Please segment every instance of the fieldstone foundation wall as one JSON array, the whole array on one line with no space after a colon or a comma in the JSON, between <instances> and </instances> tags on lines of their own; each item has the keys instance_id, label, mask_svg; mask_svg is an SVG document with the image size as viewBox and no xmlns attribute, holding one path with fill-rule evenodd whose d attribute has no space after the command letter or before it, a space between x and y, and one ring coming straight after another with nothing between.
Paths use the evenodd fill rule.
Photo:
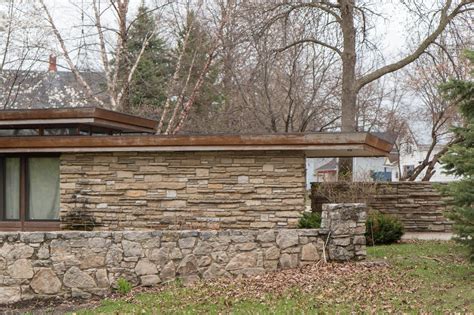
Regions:
<instances>
[{"instance_id":1,"label":"fieldstone foundation wall","mask_svg":"<svg viewBox=\"0 0 474 315\"><path fill-rule=\"evenodd\" d=\"M366 257L366 237L365 239L367 213L365 204L357 203L349 203L345 204L323 204L321 228L327 229L329 234L327 247L330 259L339 261L355 259L360 260Z\"/></svg>"},{"instance_id":2,"label":"fieldstone foundation wall","mask_svg":"<svg viewBox=\"0 0 474 315\"><path fill-rule=\"evenodd\" d=\"M185 283L203 279L241 275L254 275L273 270L291 268L313 263L325 258L337 261L365 259L365 242L364 238L366 211L362 205L329 205L323 215L323 228L310 230L290 229L201 231L106 231L18 232L0 233L0 303L9 303L36 298L67 297L86 297L107 295L116 284L119 278L125 278L134 285L151 286L181 278Z\"/></svg>"},{"instance_id":3,"label":"fieldstone foundation wall","mask_svg":"<svg viewBox=\"0 0 474 315\"><path fill-rule=\"evenodd\" d=\"M452 232L452 222L445 217L444 213L449 210L449 198L441 195L434 185L443 185L443 183L423 182L387 182L385 183L373 183L373 189L369 187L370 195L365 197L366 192L361 192L369 208L375 209L381 212L397 216L402 222L407 232ZM330 185L335 195L339 195L342 200L334 200L337 202L345 202L344 197L344 191L350 191L354 195L357 189L349 189L346 187L347 183L312 183L312 204L313 210L323 203L327 202L327 199L322 196L318 192L320 185Z\"/></svg>"},{"instance_id":4,"label":"fieldstone foundation wall","mask_svg":"<svg viewBox=\"0 0 474 315\"><path fill-rule=\"evenodd\" d=\"M172 152L88 153L69 153L61 155L61 228L77 230L174 229L283 228L296 227L298 220L305 208L305 160L303 152L291 151L240 152L230 151L228 152Z\"/></svg>"}]
</instances>

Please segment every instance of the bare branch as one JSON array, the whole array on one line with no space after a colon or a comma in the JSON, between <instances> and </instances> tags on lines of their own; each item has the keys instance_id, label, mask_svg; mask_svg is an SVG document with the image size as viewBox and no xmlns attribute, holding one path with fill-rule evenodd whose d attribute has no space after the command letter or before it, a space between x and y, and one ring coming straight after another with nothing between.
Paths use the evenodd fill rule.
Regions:
<instances>
[{"instance_id":1,"label":"bare branch","mask_svg":"<svg viewBox=\"0 0 474 315\"><path fill-rule=\"evenodd\" d=\"M294 42L282 48L277 49L276 51L281 53L282 52L288 49L301 44L306 43L311 43L323 46L324 47L328 48L334 51L339 55L341 56L342 55L342 51L336 47L333 46L321 41L314 39L303 39Z\"/></svg>"},{"instance_id":2,"label":"bare branch","mask_svg":"<svg viewBox=\"0 0 474 315\"><path fill-rule=\"evenodd\" d=\"M450 8L453 0L448 0L440 13L440 19L436 28L433 32L422 41L415 51L398 61L378 69L362 77L357 80L357 89L359 90L367 84L387 74L398 70L411 63L417 59L436 39L443 31L446 27L459 13L468 9L461 10L469 4L474 3L474 0L464 0L448 14ZM474 8L470 8L469 10L474 10Z\"/></svg>"},{"instance_id":3,"label":"bare branch","mask_svg":"<svg viewBox=\"0 0 474 315\"><path fill-rule=\"evenodd\" d=\"M83 77L71 59L63 39L55 24L51 15L43 0L39 0L42 7L47 16L47 20L52 28L54 34L59 43L66 61L71 70L78 81L84 88L89 96L101 106L106 107L103 101L96 96L94 94L90 86Z\"/></svg>"}]
</instances>

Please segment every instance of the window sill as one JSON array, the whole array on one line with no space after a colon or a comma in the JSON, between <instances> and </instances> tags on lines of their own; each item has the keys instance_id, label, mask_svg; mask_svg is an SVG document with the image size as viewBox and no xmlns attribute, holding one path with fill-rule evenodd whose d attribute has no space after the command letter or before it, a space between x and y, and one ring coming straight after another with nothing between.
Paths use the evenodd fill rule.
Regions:
<instances>
[{"instance_id":1,"label":"window sill","mask_svg":"<svg viewBox=\"0 0 474 315\"><path fill-rule=\"evenodd\" d=\"M25 222L17 221L0 221L0 231L56 231L60 230L60 221L23 221Z\"/></svg>"}]
</instances>

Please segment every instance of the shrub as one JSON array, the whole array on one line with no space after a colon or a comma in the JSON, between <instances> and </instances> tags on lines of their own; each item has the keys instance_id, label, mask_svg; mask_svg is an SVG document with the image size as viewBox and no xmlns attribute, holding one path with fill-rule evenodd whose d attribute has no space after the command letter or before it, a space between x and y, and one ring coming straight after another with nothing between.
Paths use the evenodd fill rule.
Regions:
<instances>
[{"instance_id":1,"label":"shrub","mask_svg":"<svg viewBox=\"0 0 474 315\"><path fill-rule=\"evenodd\" d=\"M369 214L366 224L366 237L368 245L372 245L389 244L394 243L400 240L404 232L403 226L401 222L398 218L385 214L378 212L373 212Z\"/></svg>"},{"instance_id":2,"label":"shrub","mask_svg":"<svg viewBox=\"0 0 474 315\"><path fill-rule=\"evenodd\" d=\"M302 216L299 220L298 227L301 228L312 229L316 228L320 228L321 222L321 214L318 212L304 212Z\"/></svg>"},{"instance_id":3,"label":"shrub","mask_svg":"<svg viewBox=\"0 0 474 315\"><path fill-rule=\"evenodd\" d=\"M119 278L117 281L117 289L115 290L121 294L128 294L132 289L132 284L127 280L123 278Z\"/></svg>"}]
</instances>

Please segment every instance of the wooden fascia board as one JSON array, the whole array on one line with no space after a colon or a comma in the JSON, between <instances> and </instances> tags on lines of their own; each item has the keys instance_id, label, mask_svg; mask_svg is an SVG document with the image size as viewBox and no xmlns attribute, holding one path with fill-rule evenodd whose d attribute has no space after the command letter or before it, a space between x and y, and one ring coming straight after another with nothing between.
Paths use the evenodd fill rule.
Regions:
<instances>
[{"instance_id":1,"label":"wooden fascia board","mask_svg":"<svg viewBox=\"0 0 474 315\"><path fill-rule=\"evenodd\" d=\"M79 124L90 124L94 122L94 118L63 118L59 119L27 119L19 121L11 120L0 120L0 126L12 128L10 127L14 125L17 126L30 126L47 125L51 125L54 129L54 126L58 125Z\"/></svg>"},{"instance_id":2,"label":"wooden fascia board","mask_svg":"<svg viewBox=\"0 0 474 315\"><path fill-rule=\"evenodd\" d=\"M121 123L126 125L133 126L144 129L152 130L156 130L158 123L157 121L140 117L130 115L122 113L119 113L98 108L95 108L94 117L98 119L113 121L117 123Z\"/></svg>"},{"instance_id":3,"label":"wooden fascia board","mask_svg":"<svg viewBox=\"0 0 474 315\"><path fill-rule=\"evenodd\" d=\"M159 122L144 118L97 108L89 107L82 108L66 108L44 109L0 111L0 125L11 125L54 124L62 124L64 120L68 123L81 123L86 120L92 124L96 121L100 121L123 126L128 129L133 130L150 132L154 132Z\"/></svg>"},{"instance_id":4,"label":"wooden fascia board","mask_svg":"<svg viewBox=\"0 0 474 315\"><path fill-rule=\"evenodd\" d=\"M6 137L0 139L0 147L9 147L13 146L28 147L111 147L124 146L128 147L155 146L207 146L218 145L227 146L250 145L258 146L263 145L321 145L325 144L336 145L361 144L368 144L374 147L378 147L379 143L366 143L366 134L308 134L298 135L294 134L282 135L209 135L191 136L187 135L173 136L154 136L150 135L130 136L44 136L40 138L36 136Z\"/></svg>"},{"instance_id":5,"label":"wooden fascia board","mask_svg":"<svg viewBox=\"0 0 474 315\"><path fill-rule=\"evenodd\" d=\"M369 145L376 148L379 148L387 152L389 152L392 150L393 144L378 137L372 134L368 133L366 133L366 138L365 142Z\"/></svg>"},{"instance_id":6,"label":"wooden fascia board","mask_svg":"<svg viewBox=\"0 0 474 315\"><path fill-rule=\"evenodd\" d=\"M298 150L308 152L330 153L336 156L386 156L389 149L385 142L380 143L371 139L370 143L366 142L366 133L356 134L332 134L280 135L261 135L257 136L241 135L223 136L219 135L199 136L104 136L97 137L91 136L54 136L32 137L10 137L0 138L0 152L94 152L105 151L109 152L118 151L161 151L165 152L176 151L229 151L242 150L251 151L274 150Z\"/></svg>"},{"instance_id":7,"label":"wooden fascia board","mask_svg":"<svg viewBox=\"0 0 474 315\"><path fill-rule=\"evenodd\" d=\"M77 153L84 152L137 152L199 152L222 151L298 151L305 152L307 157L364 157L385 156L386 154L381 151L367 150L363 144L355 144L348 147L341 145L317 145L313 146L309 145L304 146L300 145L286 146L282 145L254 146L165 146L151 147L153 146L143 147L77 147L61 148L57 147L29 148L0 148L0 153L24 153L47 152Z\"/></svg>"}]
</instances>

